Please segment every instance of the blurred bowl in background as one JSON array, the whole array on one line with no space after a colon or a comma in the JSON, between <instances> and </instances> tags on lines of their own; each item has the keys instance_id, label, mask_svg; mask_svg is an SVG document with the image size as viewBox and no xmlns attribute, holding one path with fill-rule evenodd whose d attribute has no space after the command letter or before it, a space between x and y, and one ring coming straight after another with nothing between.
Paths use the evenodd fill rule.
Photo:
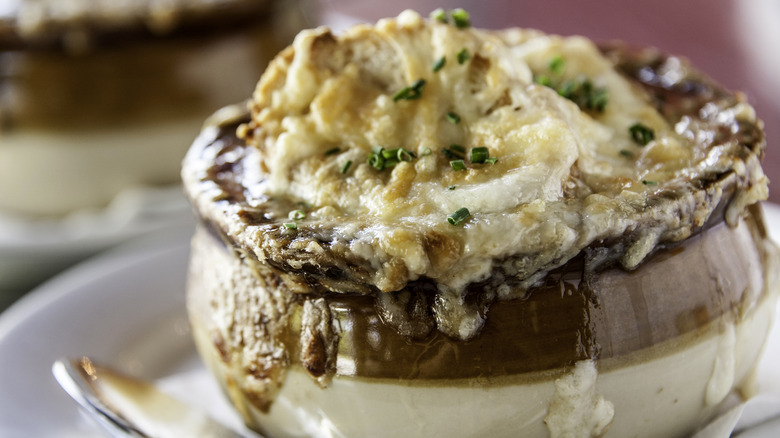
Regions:
<instances>
[{"instance_id":1,"label":"blurred bowl in background","mask_svg":"<svg viewBox=\"0 0 780 438\"><path fill-rule=\"evenodd\" d=\"M13 0L0 7L0 309L14 296L61 269L93 253L130 238L175 227L191 226L189 208L179 188L180 161L204 119L217 108L249 96L268 61L303 27L309 25L303 1L237 0L162 2L151 0L130 2L75 0Z\"/></svg>"}]
</instances>

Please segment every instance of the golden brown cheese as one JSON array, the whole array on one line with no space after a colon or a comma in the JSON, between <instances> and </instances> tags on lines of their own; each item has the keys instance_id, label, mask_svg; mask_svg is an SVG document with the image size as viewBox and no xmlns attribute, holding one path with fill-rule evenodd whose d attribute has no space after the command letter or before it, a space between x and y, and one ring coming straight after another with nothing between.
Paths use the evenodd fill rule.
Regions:
<instances>
[{"instance_id":1,"label":"golden brown cheese","mask_svg":"<svg viewBox=\"0 0 780 438\"><path fill-rule=\"evenodd\" d=\"M268 228L236 221L222 225L260 260L279 258L293 269L320 263L322 252L347 253L351 259L338 268L348 271L361 260L360 282L384 292L402 289L408 282L424 278L436 282L439 292L434 311L449 316L437 322L441 331L465 339L478 332L483 316L462 302L467 285L506 276L530 285L592 244L630 236L619 249L622 265L633 268L662 241L680 241L705 224L724 196L723 187L736 187L730 216L738 215L744 206L766 197L766 179L758 166L761 144L753 154L735 153L736 144L715 145L689 116L674 124L658 112L646 90L624 77L593 43L580 37L563 38L526 30L486 31L425 20L408 10L395 19L382 20L375 26L357 26L336 37L326 27L301 33L290 48L279 55L262 78L250 104L252 122L240 131L258 152L247 160L260 166L243 174L249 205L261 205L269 199L311 206L298 224L300 236L278 241ZM585 77L609 96L603 111L586 110L536 80L544 74L559 82ZM454 143L467 149L487 147L496 164L466 164L466 170L454 170L442 150ZM713 124L757 123L752 108L742 102L724 101ZM380 171L367 163L375 146L413 151L414 158ZM630 127L638 122L654 131L654 139L642 147L631 138ZM397 92L423 78L419 99L393 99ZM471 213L461 225L451 226L446 217L464 206ZM724 172L733 174L722 186L702 189L701 180L723 177ZM561 72L551 71L550 62L559 56L565 63ZM496 281L495 295L506 298L509 288ZM355 287L325 285L335 292L356 291ZM437 72L432 68L443 56L447 63ZM461 117L458 124L446 118L450 111Z\"/></svg>"},{"instance_id":2,"label":"golden brown cheese","mask_svg":"<svg viewBox=\"0 0 780 438\"><path fill-rule=\"evenodd\" d=\"M640 180L667 181L692 164L691 144L674 132L638 89L620 76L592 43L584 39L552 37L520 29L499 33L424 22L420 16L408 11L396 20L384 20L375 27L361 26L335 38L326 28L300 34L291 51L274 63L254 94L257 125L261 127L253 140L264 150L263 161L271 177L270 191L338 209L330 214L368 215L393 220L425 216L432 224L466 203L481 213L509 213L536 200L552 202L562 199L563 190L575 161L585 178L604 179L605 191L616 192L626 189L640 193L649 189ZM595 119L550 88L534 83L534 71L545 71L550 60L560 55L566 62L560 81L584 75L609 91L609 104ZM486 145L499 160L496 166L473 166L464 172L452 172L439 150L454 143L468 148ZM374 146L403 147L419 154L420 160L398 166L389 178L370 171L366 159ZM631 141L629 127L639 121L655 130L656 140L641 150ZM420 100L393 101L393 93L421 78L426 81ZM359 166L345 179L337 171L350 159ZM440 71L432 72L432 65L443 56L448 61ZM457 113L462 121L456 125L446 119L447 112ZM464 49L470 56L462 65L455 57ZM344 152L332 157L324 152L339 146ZM637 160L627 160L620 150L638 154ZM355 191L340 189L358 187L364 194L359 199ZM463 190L440 191L454 184ZM435 153L421 157L428 148Z\"/></svg>"}]
</instances>

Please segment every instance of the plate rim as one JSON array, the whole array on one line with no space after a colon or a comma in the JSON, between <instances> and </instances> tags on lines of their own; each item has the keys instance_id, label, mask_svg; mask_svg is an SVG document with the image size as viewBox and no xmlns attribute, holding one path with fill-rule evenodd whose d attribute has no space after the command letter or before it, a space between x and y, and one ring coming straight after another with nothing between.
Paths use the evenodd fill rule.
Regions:
<instances>
[{"instance_id":1,"label":"plate rim","mask_svg":"<svg viewBox=\"0 0 780 438\"><path fill-rule=\"evenodd\" d=\"M0 381L0 387L9 393L0 396L0 436L94 436L101 436L81 416L75 404L71 405L64 391L60 391L50 371L51 363L65 350L71 355L89 354L110 365L117 366L122 357L140 358L141 366L155 366L137 336L146 332L146 323L151 322L153 326L170 327L171 317L179 317L169 311L183 302L184 288L168 295L162 302L147 299L171 282L185 284L181 267L182 257L188 257L191 231L186 227L171 233L162 233L130 241L103 252L54 277L18 300L0 315ZM140 282L152 285L137 306L140 310L151 309L157 302L159 311L149 311L150 317L145 320L132 313L106 308L120 293L134 286L129 283L110 289L110 284L141 272L160 261L160 269L173 266L176 272L172 276L156 275ZM107 314L121 314L123 319L117 326L128 326L130 331L114 330L106 337L120 340L107 348L110 341L92 346L86 340L66 334L50 333L51 328L62 327L61 321L74 320L70 325L75 332L91 331L102 337L111 322L99 309L105 309ZM169 332L164 338L167 346L173 340L179 344L179 339ZM33 424L31 417L35 411L48 412ZM71 312L74 306L92 314ZM42 328L36 331L30 330L40 323ZM56 344L61 339L66 339L65 344ZM180 359L167 357L168 362ZM121 300L133 299L129 296Z\"/></svg>"}]
</instances>

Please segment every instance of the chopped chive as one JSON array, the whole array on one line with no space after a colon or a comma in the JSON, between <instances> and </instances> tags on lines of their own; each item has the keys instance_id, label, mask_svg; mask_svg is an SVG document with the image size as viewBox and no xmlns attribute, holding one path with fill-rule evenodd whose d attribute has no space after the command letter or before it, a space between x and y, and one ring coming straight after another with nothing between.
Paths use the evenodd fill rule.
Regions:
<instances>
[{"instance_id":1,"label":"chopped chive","mask_svg":"<svg viewBox=\"0 0 780 438\"><path fill-rule=\"evenodd\" d=\"M457 225L464 221L464 220L470 216L470 212L466 207L462 207L453 213L449 217L448 215L447 221L452 225Z\"/></svg>"},{"instance_id":2,"label":"chopped chive","mask_svg":"<svg viewBox=\"0 0 780 438\"><path fill-rule=\"evenodd\" d=\"M551 72L556 75L560 75L564 71L565 67L565 61L562 56L556 56L549 62L548 67Z\"/></svg>"},{"instance_id":3,"label":"chopped chive","mask_svg":"<svg viewBox=\"0 0 780 438\"><path fill-rule=\"evenodd\" d=\"M457 171L466 169L466 166L464 160L460 159L456 160L453 160L449 162L450 165L452 169Z\"/></svg>"},{"instance_id":4,"label":"chopped chive","mask_svg":"<svg viewBox=\"0 0 780 438\"><path fill-rule=\"evenodd\" d=\"M352 164L352 160L348 160L344 165L341 170L341 174L346 174L348 170Z\"/></svg>"},{"instance_id":5,"label":"chopped chive","mask_svg":"<svg viewBox=\"0 0 780 438\"><path fill-rule=\"evenodd\" d=\"M487 147L475 147L470 150L470 155L469 159L471 163L484 163L489 157L489 151Z\"/></svg>"},{"instance_id":6,"label":"chopped chive","mask_svg":"<svg viewBox=\"0 0 780 438\"><path fill-rule=\"evenodd\" d=\"M486 164L494 164L498 161L497 157L488 157L485 161Z\"/></svg>"},{"instance_id":7,"label":"chopped chive","mask_svg":"<svg viewBox=\"0 0 780 438\"><path fill-rule=\"evenodd\" d=\"M608 97L607 93L605 89L597 89L589 95L586 106L588 109L592 109L602 113L605 109L608 102Z\"/></svg>"},{"instance_id":8,"label":"chopped chive","mask_svg":"<svg viewBox=\"0 0 780 438\"><path fill-rule=\"evenodd\" d=\"M433 19L443 23L447 23L448 21L447 15L446 11L442 8L438 8L431 12L430 17Z\"/></svg>"},{"instance_id":9,"label":"chopped chive","mask_svg":"<svg viewBox=\"0 0 780 438\"><path fill-rule=\"evenodd\" d=\"M446 64L446 58L447 57L443 56L437 60L433 65L433 69L432 67L433 72L437 72L441 70Z\"/></svg>"},{"instance_id":10,"label":"chopped chive","mask_svg":"<svg viewBox=\"0 0 780 438\"><path fill-rule=\"evenodd\" d=\"M461 8L458 8L449 12L454 24L458 28L468 28L471 24L470 20L470 16L468 12Z\"/></svg>"},{"instance_id":11,"label":"chopped chive","mask_svg":"<svg viewBox=\"0 0 780 438\"><path fill-rule=\"evenodd\" d=\"M453 144L448 148L443 148L442 151L446 158L451 159L465 159L465 149L461 146Z\"/></svg>"},{"instance_id":12,"label":"chopped chive","mask_svg":"<svg viewBox=\"0 0 780 438\"><path fill-rule=\"evenodd\" d=\"M448 191L449 190L451 191L456 189L456 186L455 185L451 185L448 187Z\"/></svg>"},{"instance_id":13,"label":"chopped chive","mask_svg":"<svg viewBox=\"0 0 780 438\"><path fill-rule=\"evenodd\" d=\"M453 124L458 124L461 120L460 116L456 113L452 112L448 112L445 117L446 117L447 121L448 121Z\"/></svg>"},{"instance_id":14,"label":"chopped chive","mask_svg":"<svg viewBox=\"0 0 780 438\"><path fill-rule=\"evenodd\" d=\"M552 81L549 76L545 75L538 75L533 77L533 79L535 83L552 88L553 88Z\"/></svg>"},{"instance_id":15,"label":"chopped chive","mask_svg":"<svg viewBox=\"0 0 780 438\"><path fill-rule=\"evenodd\" d=\"M333 155L338 153L342 150L338 147L335 147L326 151L325 151L324 155L327 156Z\"/></svg>"},{"instance_id":16,"label":"chopped chive","mask_svg":"<svg viewBox=\"0 0 780 438\"><path fill-rule=\"evenodd\" d=\"M377 154L375 153L371 155L370 155L368 160L368 164L378 170L382 170L384 167L384 158L383 158L381 153Z\"/></svg>"},{"instance_id":17,"label":"chopped chive","mask_svg":"<svg viewBox=\"0 0 780 438\"><path fill-rule=\"evenodd\" d=\"M396 153L396 157L399 162L401 161L405 161L410 162L414 158L414 154L408 151L403 148L398 148Z\"/></svg>"},{"instance_id":18,"label":"chopped chive","mask_svg":"<svg viewBox=\"0 0 780 438\"><path fill-rule=\"evenodd\" d=\"M404 99L408 99L410 95L412 92L411 88L407 86L398 91L393 97L393 101L396 102L399 100Z\"/></svg>"},{"instance_id":19,"label":"chopped chive","mask_svg":"<svg viewBox=\"0 0 780 438\"><path fill-rule=\"evenodd\" d=\"M290 219L296 221L304 219L306 217L306 213L304 211L300 210L294 210L289 212L288 217Z\"/></svg>"},{"instance_id":20,"label":"chopped chive","mask_svg":"<svg viewBox=\"0 0 780 438\"><path fill-rule=\"evenodd\" d=\"M642 184L647 185L651 185L653 186L658 185L658 182L649 180L642 180Z\"/></svg>"},{"instance_id":21,"label":"chopped chive","mask_svg":"<svg viewBox=\"0 0 780 438\"><path fill-rule=\"evenodd\" d=\"M578 90L579 84L572 80L566 81L558 87L557 91L559 95L568 99L573 100L575 96L575 92Z\"/></svg>"},{"instance_id":22,"label":"chopped chive","mask_svg":"<svg viewBox=\"0 0 780 438\"><path fill-rule=\"evenodd\" d=\"M445 147L446 148L442 148L441 153L448 159L455 159L460 157L455 153L449 149Z\"/></svg>"},{"instance_id":23,"label":"chopped chive","mask_svg":"<svg viewBox=\"0 0 780 438\"><path fill-rule=\"evenodd\" d=\"M539 84L554 89L559 95L572 101L576 104L583 110L599 113L604 111L608 103L608 91L604 88L595 87L591 80L583 76L579 76L573 79L566 80L560 83L553 80L550 76L544 75L536 75L533 80Z\"/></svg>"},{"instance_id":24,"label":"chopped chive","mask_svg":"<svg viewBox=\"0 0 780 438\"><path fill-rule=\"evenodd\" d=\"M296 230L297 228L297 224L294 222L290 222L292 223L283 223L283 227L286 229L292 230Z\"/></svg>"},{"instance_id":25,"label":"chopped chive","mask_svg":"<svg viewBox=\"0 0 780 438\"><path fill-rule=\"evenodd\" d=\"M421 98L423 88L424 88L426 81L423 79L419 79L411 85L403 88L396 93L393 97L393 101L396 102L400 100L413 100Z\"/></svg>"},{"instance_id":26,"label":"chopped chive","mask_svg":"<svg viewBox=\"0 0 780 438\"><path fill-rule=\"evenodd\" d=\"M629 131L634 142L642 146L647 145L650 141L654 140L654 131L650 128L640 123L636 123L630 127Z\"/></svg>"},{"instance_id":27,"label":"chopped chive","mask_svg":"<svg viewBox=\"0 0 780 438\"><path fill-rule=\"evenodd\" d=\"M463 146L456 144L451 144L450 147L450 149L460 154L465 154L466 150L467 149Z\"/></svg>"},{"instance_id":28,"label":"chopped chive","mask_svg":"<svg viewBox=\"0 0 780 438\"><path fill-rule=\"evenodd\" d=\"M393 167L399 163L400 162L396 157L392 157L388 159L385 159L384 163L384 167L385 169L388 168Z\"/></svg>"},{"instance_id":29,"label":"chopped chive","mask_svg":"<svg viewBox=\"0 0 780 438\"><path fill-rule=\"evenodd\" d=\"M392 167L402 161L411 162L415 157L414 153L403 148L385 149L379 146L372 148L373 152L369 156L367 163L371 166L378 170L382 170L386 168Z\"/></svg>"},{"instance_id":30,"label":"chopped chive","mask_svg":"<svg viewBox=\"0 0 780 438\"><path fill-rule=\"evenodd\" d=\"M393 167L402 161L400 160L399 160L397 156L393 156L393 157L386 159L385 160L384 167L385 169Z\"/></svg>"},{"instance_id":31,"label":"chopped chive","mask_svg":"<svg viewBox=\"0 0 780 438\"><path fill-rule=\"evenodd\" d=\"M459 64L463 64L470 58L470 54L466 48L462 48L457 54L456 57L457 61Z\"/></svg>"},{"instance_id":32,"label":"chopped chive","mask_svg":"<svg viewBox=\"0 0 780 438\"><path fill-rule=\"evenodd\" d=\"M634 156L634 154L632 151L624 149L623 149L619 151L620 155L625 157L629 157L629 158Z\"/></svg>"}]
</instances>

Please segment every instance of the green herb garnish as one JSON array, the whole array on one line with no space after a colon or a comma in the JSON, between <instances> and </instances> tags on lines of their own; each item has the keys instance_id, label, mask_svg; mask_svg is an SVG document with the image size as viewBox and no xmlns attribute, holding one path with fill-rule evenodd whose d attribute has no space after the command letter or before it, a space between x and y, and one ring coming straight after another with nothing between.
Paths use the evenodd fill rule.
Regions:
<instances>
[{"instance_id":1,"label":"green herb garnish","mask_svg":"<svg viewBox=\"0 0 780 438\"><path fill-rule=\"evenodd\" d=\"M352 160L348 160L343 166L341 169L341 174L346 174L352 164Z\"/></svg>"},{"instance_id":2,"label":"green herb garnish","mask_svg":"<svg viewBox=\"0 0 780 438\"><path fill-rule=\"evenodd\" d=\"M414 153L410 152L403 148L397 148L396 154L396 158L400 161L404 161L411 162L414 157Z\"/></svg>"},{"instance_id":3,"label":"green herb garnish","mask_svg":"<svg viewBox=\"0 0 780 438\"><path fill-rule=\"evenodd\" d=\"M452 22L456 27L461 29L471 27L470 14L461 8L458 8L450 11L449 14L442 8L438 8L431 12L430 18L445 24L449 23L449 18L452 18Z\"/></svg>"},{"instance_id":4,"label":"green herb garnish","mask_svg":"<svg viewBox=\"0 0 780 438\"><path fill-rule=\"evenodd\" d=\"M449 217L448 215L447 221L452 225L457 225L464 221L464 220L470 216L470 212L466 207L462 207L453 213Z\"/></svg>"},{"instance_id":5,"label":"green herb garnish","mask_svg":"<svg viewBox=\"0 0 780 438\"><path fill-rule=\"evenodd\" d=\"M283 227L286 229L292 230L296 230L297 228L297 224L294 222L290 222L292 223L283 223Z\"/></svg>"},{"instance_id":6,"label":"green herb garnish","mask_svg":"<svg viewBox=\"0 0 780 438\"><path fill-rule=\"evenodd\" d=\"M658 182L649 180L642 180L642 184L646 185L650 185L653 186L658 185Z\"/></svg>"},{"instance_id":7,"label":"green herb garnish","mask_svg":"<svg viewBox=\"0 0 780 438\"><path fill-rule=\"evenodd\" d=\"M447 57L443 56L437 60L433 65L433 69L432 67L433 72L437 72L439 71L445 66L446 62L446 58Z\"/></svg>"},{"instance_id":8,"label":"green herb garnish","mask_svg":"<svg viewBox=\"0 0 780 438\"><path fill-rule=\"evenodd\" d=\"M489 158L485 159L485 164L494 164L498 161L497 157L487 157Z\"/></svg>"},{"instance_id":9,"label":"green herb garnish","mask_svg":"<svg viewBox=\"0 0 780 438\"><path fill-rule=\"evenodd\" d=\"M467 169L464 160L460 159L456 160L451 160L449 163L452 169L458 171Z\"/></svg>"},{"instance_id":10,"label":"green herb garnish","mask_svg":"<svg viewBox=\"0 0 780 438\"><path fill-rule=\"evenodd\" d=\"M470 54L466 48L462 48L457 54L456 57L457 61L459 64L463 64L470 58Z\"/></svg>"},{"instance_id":11,"label":"green herb garnish","mask_svg":"<svg viewBox=\"0 0 780 438\"><path fill-rule=\"evenodd\" d=\"M574 79L564 81L557 89L558 94L574 102L583 110L589 110L597 112L603 112L608 101L606 89L595 87L590 79L581 76Z\"/></svg>"},{"instance_id":12,"label":"green herb garnish","mask_svg":"<svg viewBox=\"0 0 780 438\"><path fill-rule=\"evenodd\" d=\"M459 124L461 120L460 116L456 113L452 112L448 112L445 117L446 117L447 121L448 121L453 124Z\"/></svg>"},{"instance_id":13,"label":"green herb garnish","mask_svg":"<svg viewBox=\"0 0 780 438\"><path fill-rule=\"evenodd\" d=\"M634 156L634 154L632 151L624 149L623 149L619 152L621 156L628 157L630 158Z\"/></svg>"},{"instance_id":14,"label":"green herb garnish","mask_svg":"<svg viewBox=\"0 0 780 438\"><path fill-rule=\"evenodd\" d=\"M438 8L431 12L430 17L433 19L443 23L447 23L448 19L446 11L442 8Z\"/></svg>"},{"instance_id":15,"label":"green herb garnish","mask_svg":"<svg viewBox=\"0 0 780 438\"><path fill-rule=\"evenodd\" d=\"M457 9L450 11L450 15L456 27L461 28L467 28L471 26L470 17L469 13L465 11L465 10L461 8L457 8Z\"/></svg>"},{"instance_id":16,"label":"green herb garnish","mask_svg":"<svg viewBox=\"0 0 780 438\"><path fill-rule=\"evenodd\" d=\"M449 190L451 191L456 189L456 186L455 185L451 185L448 187L448 191Z\"/></svg>"},{"instance_id":17,"label":"green herb garnish","mask_svg":"<svg viewBox=\"0 0 780 438\"><path fill-rule=\"evenodd\" d=\"M325 151L324 155L327 156L333 155L338 153L342 150L338 147L335 147L326 151Z\"/></svg>"},{"instance_id":18,"label":"green herb garnish","mask_svg":"<svg viewBox=\"0 0 780 438\"><path fill-rule=\"evenodd\" d=\"M608 102L608 97L606 89L602 88L598 88L590 95L588 97L586 104L586 109L591 109L600 112L604 111Z\"/></svg>"},{"instance_id":19,"label":"green herb garnish","mask_svg":"<svg viewBox=\"0 0 780 438\"><path fill-rule=\"evenodd\" d=\"M292 220L297 221L304 219L306 217L306 213L304 211L300 210L294 210L289 212L288 217L288 218Z\"/></svg>"},{"instance_id":20,"label":"green herb garnish","mask_svg":"<svg viewBox=\"0 0 780 438\"><path fill-rule=\"evenodd\" d=\"M385 149L379 146L373 148L372 154L368 158L368 164L378 170L382 170L386 168L392 167L402 161L412 161L415 157L414 153L402 148Z\"/></svg>"},{"instance_id":21,"label":"green herb garnish","mask_svg":"<svg viewBox=\"0 0 780 438\"><path fill-rule=\"evenodd\" d=\"M446 148L442 148L441 153L448 159L456 159L463 158L463 156L458 154L450 149Z\"/></svg>"},{"instance_id":22,"label":"green herb garnish","mask_svg":"<svg viewBox=\"0 0 780 438\"><path fill-rule=\"evenodd\" d=\"M424 88L426 81L423 79L419 79L411 85L403 88L396 93L393 97L393 101L396 102L400 100L413 100L421 98L423 88Z\"/></svg>"},{"instance_id":23,"label":"green herb garnish","mask_svg":"<svg viewBox=\"0 0 780 438\"><path fill-rule=\"evenodd\" d=\"M449 148L443 148L442 151L446 158L451 159L465 159L465 147L455 144L451 144Z\"/></svg>"},{"instance_id":24,"label":"green herb garnish","mask_svg":"<svg viewBox=\"0 0 780 438\"><path fill-rule=\"evenodd\" d=\"M630 127L629 131L634 142L642 146L644 146L651 142L654 138L654 131L650 128L640 123L636 123Z\"/></svg>"},{"instance_id":25,"label":"green herb garnish","mask_svg":"<svg viewBox=\"0 0 780 438\"><path fill-rule=\"evenodd\" d=\"M378 153L373 153L369 156L368 160L368 164L378 170L380 170L384 169L384 161L385 161L381 153L382 152Z\"/></svg>"},{"instance_id":26,"label":"green herb garnish","mask_svg":"<svg viewBox=\"0 0 780 438\"><path fill-rule=\"evenodd\" d=\"M554 89L559 95L572 101L578 105L582 110L599 113L604 111L608 102L608 94L605 88L596 87L590 79L581 75L573 79L569 79L561 82L546 74L535 75L533 79L535 83ZM559 56L555 56L547 65L553 76L559 76L565 68L565 60Z\"/></svg>"},{"instance_id":27,"label":"green herb garnish","mask_svg":"<svg viewBox=\"0 0 780 438\"><path fill-rule=\"evenodd\" d=\"M533 78L535 83L552 88L555 88L550 77L546 75L538 75Z\"/></svg>"},{"instance_id":28,"label":"green herb garnish","mask_svg":"<svg viewBox=\"0 0 780 438\"><path fill-rule=\"evenodd\" d=\"M469 160L471 163L475 163L479 164L484 163L489 157L489 151L487 147L475 147L470 150L470 155Z\"/></svg>"},{"instance_id":29,"label":"green herb garnish","mask_svg":"<svg viewBox=\"0 0 780 438\"><path fill-rule=\"evenodd\" d=\"M456 144L451 144L450 146L450 150L454 151L460 155L463 156L465 156L466 148L463 146Z\"/></svg>"},{"instance_id":30,"label":"green herb garnish","mask_svg":"<svg viewBox=\"0 0 780 438\"><path fill-rule=\"evenodd\" d=\"M562 74L565 68L565 60L560 56L556 56L548 63L548 67L551 72L556 75Z\"/></svg>"}]
</instances>

